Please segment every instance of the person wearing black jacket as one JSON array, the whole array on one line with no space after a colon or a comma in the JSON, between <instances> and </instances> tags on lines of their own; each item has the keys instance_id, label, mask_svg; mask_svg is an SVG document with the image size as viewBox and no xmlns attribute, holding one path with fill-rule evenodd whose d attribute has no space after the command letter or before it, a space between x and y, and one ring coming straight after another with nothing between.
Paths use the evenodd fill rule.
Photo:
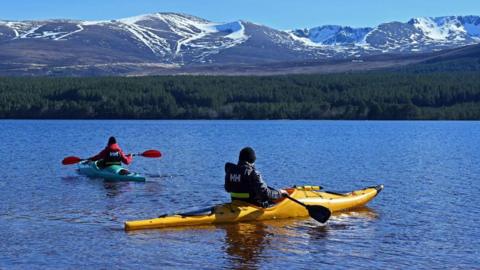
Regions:
<instances>
[{"instance_id":1,"label":"person wearing black jacket","mask_svg":"<svg viewBox=\"0 0 480 270\"><path fill-rule=\"evenodd\" d=\"M255 168L256 155L254 150L250 147L245 147L240 151L238 163L234 164L229 162L225 164L225 190L230 193L232 200L241 200L262 207L267 207L271 205L273 201L282 198L282 194L286 194L286 191L282 190L279 191L269 188L262 178L259 172Z\"/></svg>"}]
</instances>

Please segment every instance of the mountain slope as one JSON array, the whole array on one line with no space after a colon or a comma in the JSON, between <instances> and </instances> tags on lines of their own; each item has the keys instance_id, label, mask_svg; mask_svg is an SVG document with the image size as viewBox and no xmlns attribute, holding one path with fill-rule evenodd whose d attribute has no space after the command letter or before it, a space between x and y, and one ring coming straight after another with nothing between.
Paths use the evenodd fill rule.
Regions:
<instances>
[{"instance_id":1,"label":"mountain slope","mask_svg":"<svg viewBox=\"0 0 480 270\"><path fill-rule=\"evenodd\" d=\"M74 76L109 75L130 75L190 73L203 72L211 67L221 71L223 66L237 66L243 69L268 65L290 65L294 63L315 62L358 61L379 55L390 55L394 58L411 56L480 43L480 16L425 18L416 18L405 23L395 22L385 23L373 28L355 28L330 25L301 30L283 31L245 21L235 21L224 23L215 23L191 15L172 13L155 13L116 20L102 21L55 20L35 21L0 21L0 75L45 75Z\"/></svg>"},{"instance_id":2,"label":"mountain slope","mask_svg":"<svg viewBox=\"0 0 480 270\"><path fill-rule=\"evenodd\" d=\"M408 72L420 73L443 72L463 72L467 71L476 72L480 71L480 45L471 45L469 46L443 51L435 56L429 57L424 60L412 65L408 65L396 70L400 70Z\"/></svg>"}]
</instances>

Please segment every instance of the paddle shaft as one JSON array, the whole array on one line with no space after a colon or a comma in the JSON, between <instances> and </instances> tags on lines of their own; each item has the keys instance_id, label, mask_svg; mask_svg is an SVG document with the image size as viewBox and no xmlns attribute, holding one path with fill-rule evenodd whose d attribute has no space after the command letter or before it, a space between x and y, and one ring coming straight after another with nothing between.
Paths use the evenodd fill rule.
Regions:
<instances>
[{"instance_id":1,"label":"paddle shaft","mask_svg":"<svg viewBox=\"0 0 480 270\"><path fill-rule=\"evenodd\" d=\"M309 207L307 205L290 196L286 194L283 194L284 197L289 199L297 203L298 204L299 204L305 207Z\"/></svg>"},{"instance_id":2,"label":"paddle shaft","mask_svg":"<svg viewBox=\"0 0 480 270\"><path fill-rule=\"evenodd\" d=\"M278 190L272 187L268 186L268 188L276 191L282 194L282 196L291 200L305 207L309 207L307 205L297 200L285 193L282 193Z\"/></svg>"}]
</instances>

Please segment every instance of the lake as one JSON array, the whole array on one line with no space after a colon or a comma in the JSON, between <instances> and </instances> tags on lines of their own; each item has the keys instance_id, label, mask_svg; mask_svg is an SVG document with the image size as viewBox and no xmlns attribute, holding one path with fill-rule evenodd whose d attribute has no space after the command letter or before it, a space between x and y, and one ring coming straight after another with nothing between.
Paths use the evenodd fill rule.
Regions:
<instances>
[{"instance_id":1,"label":"lake","mask_svg":"<svg viewBox=\"0 0 480 270\"><path fill-rule=\"evenodd\" d=\"M344 269L421 269L448 268L469 269L480 267L480 122L458 122L280 121L54 121L1 120L0 125L0 153L3 169L0 185L0 269L170 269L181 268L212 269L318 269L329 267ZM386 187L368 206L357 211L335 214L324 226L310 219L257 222L228 225L124 232L122 223L126 220L152 218L161 214L201 208L228 201L230 196L223 190L224 162L236 162L239 150L245 146L252 146L257 152L257 167L269 185L279 187L298 185L320 185L330 191L349 191L383 183ZM112 134L126 152L139 152L149 149L158 149L165 155L160 159L135 157L130 169L147 175L146 183L111 183L78 175L75 166L63 166L60 161L67 156L89 157L102 149Z\"/></svg>"}]
</instances>

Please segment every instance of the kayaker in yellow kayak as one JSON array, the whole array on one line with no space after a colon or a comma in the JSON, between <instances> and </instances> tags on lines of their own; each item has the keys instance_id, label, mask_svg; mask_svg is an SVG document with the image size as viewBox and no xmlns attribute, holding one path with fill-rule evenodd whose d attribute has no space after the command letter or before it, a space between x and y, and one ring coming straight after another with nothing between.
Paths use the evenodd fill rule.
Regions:
<instances>
[{"instance_id":1,"label":"kayaker in yellow kayak","mask_svg":"<svg viewBox=\"0 0 480 270\"><path fill-rule=\"evenodd\" d=\"M87 159L90 161L98 161L97 164L98 167L102 168L114 165L121 165L122 162L127 165L130 164L133 159L133 157L131 154L125 155L122 150L117 143L116 138L112 136L109 139L107 145L101 152L96 155Z\"/></svg>"},{"instance_id":2,"label":"kayaker in yellow kayak","mask_svg":"<svg viewBox=\"0 0 480 270\"><path fill-rule=\"evenodd\" d=\"M270 188L267 185L263 180L260 174L256 169L254 164L256 160L256 152L250 147L245 147L240 151L238 163L236 164L227 162L225 165L225 190L230 193L232 200L242 200L261 207L267 207L273 204L275 200L282 198L283 194L287 194L287 192L283 190L278 191Z\"/></svg>"}]
</instances>

